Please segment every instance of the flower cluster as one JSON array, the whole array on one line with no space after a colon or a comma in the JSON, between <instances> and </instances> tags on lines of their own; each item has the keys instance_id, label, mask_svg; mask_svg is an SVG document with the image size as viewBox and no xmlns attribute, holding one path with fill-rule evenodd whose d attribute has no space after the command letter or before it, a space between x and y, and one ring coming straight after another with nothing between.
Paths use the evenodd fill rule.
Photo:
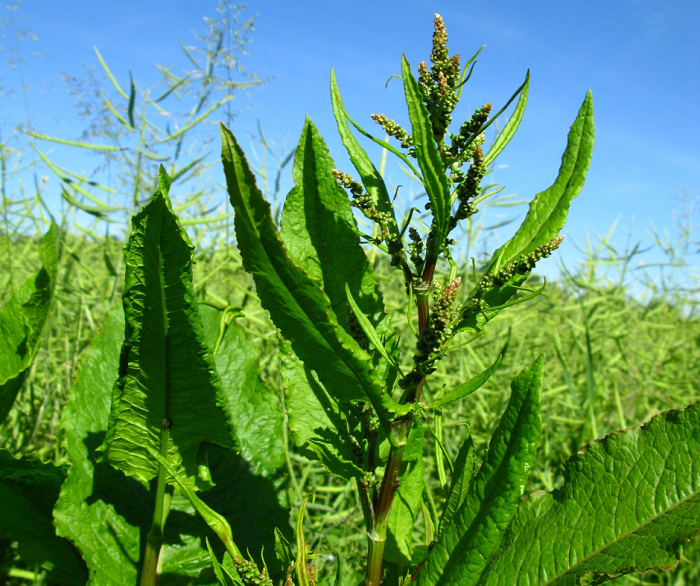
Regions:
<instances>
[{"instance_id":1,"label":"flower cluster","mask_svg":"<svg viewBox=\"0 0 700 586\"><path fill-rule=\"evenodd\" d=\"M425 261L423 256L424 246L419 233L414 227L409 227L409 236L410 242L409 244L410 260L414 264L417 275L422 273Z\"/></svg>"},{"instance_id":2,"label":"flower cluster","mask_svg":"<svg viewBox=\"0 0 700 586\"><path fill-rule=\"evenodd\" d=\"M412 371L398 382L399 386L404 389L417 384L422 378L435 371L435 362L445 345L452 336L452 330L449 326L454 317L452 308L461 282L461 277L459 277L444 287L435 281L433 293L434 300L428 323L420 333L420 338L416 344L417 351L413 358L416 365Z\"/></svg>"},{"instance_id":3,"label":"flower cluster","mask_svg":"<svg viewBox=\"0 0 700 586\"><path fill-rule=\"evenodd\" d=\"M460 84L460 55L455 55L451 58L446 44L448 39L445 24L440 14L435 14L432 52L430 58L432 64L429 71L426 62L421 62L418 67L419 76L418 85L429 113L436 142L441 143L445 133L452 120L452 113L458 102L457 92Z\"/></svg>"},{"instance_id":4,"label":"flower cluster","mask_svg":"<svg viewBox=\"0 0 700 586\"><path fill-rule=\"evenodd\" d=\"M384 129L387 134L394 137L401 142L401 147L409 150L409 155L415 157L415 152L413 148L413 136L407 133L404 128L393 120L389 120L384 114L372 114L371 118Z\"/></svg>"},{"instance_id":5,"label":"flower cluster","mask_svg":"<svg viewBox=\"0 0 700 586\"><path fill-rule=\"evenodd\" d=\"M378 210L374 201L370 194L364 191L362 184L353 180L351 176L342 172L337 169L333 169L332 172L338 184L349 191L352 197L351 201L351 205L361 210L367 218L377 223L382 229L390 221L390 212L382 212ZM382 235L379 242L384 241L384 231L382 230Z\"/></svg>"},{"instance_id":6,"label":"flower cluster","mask_svg":"<svg viewBox=\"0 0 700 586\"><path fill-rule=\"evenodd\" d=\"M484 275L477 284L474 293L465 306L466 310L477 311L488 309L488 305L483 298L488 291L506 284L516 275L527 275L535 266L538 261L551 255L551 253L559 247L564 238L562 235L556 237L549 242L536 248L532 252L527 255L522 255L516 260L509 263L500 269L497 273Z\"/></svg>"},{"instance_id":7,"label":"flower cluster","mask_svg":"<svg viewBox=\"0 0 700 586\"><path fill-rule=\"evenodd\" d=\"M473 156L473 161L465 177L459 170L453 171L452 176L457 185L456 192L459 205L454 215L450 218L450 222L448 232L455 228L459 221L468 217L474 214L478 211L472 202L480 195L482 189L481 185L481 181L486 171L483 152L480 145L476 147Z\"/></svg>"},{"instance_id":8,"label":"flower cluster","mask_svg":"<svg viewBox=\"0 0 700 586\"><path fill-rule=\"evenodd\" d=\"M315 586L317 582L316 581L316 568L315 564L310 566L307 562L306 567L306 572L308 584L311 586ZM284 586L295 586L295 582L291 574L288 574Z\"/></svg>"},{"instance_id":9,"label":"flower cluster","mask_svg":"<svg viewBox=\"0 0 700 586\"><path fill-rule=\"evenodd\" d=\"M240 577L241 583L245 586L273 586L273 582L267 574L266 568L259 572L256 564L253 561L247 560L239 556L235 556L232 558L234 566Z\"/></svg>"},{"instance_id":10,"label":"flower cluster","mask_svg":"<svg viewBox=\"0 0 700 586\"><path fill-rule=\"evenodd\" d=\"M358 208L367 218L376 223L379 229L378 234L372 241L377 247L386 241L386 251L391 255L391 266L399 266L406 272L407 264L403 255L403 244L398 234L389 227L393 217L390 212L380 211L371 195L364 191L362 184L356 181L348 174L333 168L332 172L339 186L349 191L352 198L350 202L352 206Z\"/></svg>"},{"instance_id":11,"label":"flower cluster","mask_svg":"<svg viewBox=\"0 0 700 586\"><path fill-rule=\"evenodd\" d=\"M516 260L509 263L503 267L495 275L485 275L480 281L477 286L477 290L484 292L489 289L495 287L499 287L503 285L516 275L524 275L531 271L539 260L549 257L553 251L559 247L564 238L561 234L549 242L536 248L527 255L522 255Z\"/></svg>"}]
</instances>

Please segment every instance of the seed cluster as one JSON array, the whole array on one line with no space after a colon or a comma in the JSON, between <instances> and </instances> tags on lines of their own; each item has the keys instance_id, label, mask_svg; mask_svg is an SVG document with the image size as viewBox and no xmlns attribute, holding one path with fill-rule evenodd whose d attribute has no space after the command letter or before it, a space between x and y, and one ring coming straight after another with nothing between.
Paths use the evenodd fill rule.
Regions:
<instances>
[{"instance_id":1,"label":"seed cluster","mask_svg":"<svg viewBox=\"0 0 700 586\"><path fill-rule=\"evenodd\" d=\"M266 570L259 571L256 565L253 561L247 560L239 556L233 556L233 563L239 575L244 586L273 586L273 582L268 575Z\"/></svg>"},{"instance_id":2,"label":"seed cluster","mask_svg":"<svg viewBox=\"0 0 700 586\"><path fill-rule=\"evenodd\" d=\"M488 274L483 276L476 285L475 292L471 298L467 303L466 308L472 310L483 310L488 308L483 298L489 290L502 286L512 279L516 275L525 275L531 271L539 260L549 257L553 251L559 247L564 238L562 235L556 237L549 242L536 248L532 252L527 255L521 255L518 260L513 261L504 266L494 275Z\"/></svg>"},{"instance_id":3,"label":"seed cluster","mask_svg":"<svg viewBox=\"0 0 700 586\"><path fill-rule=\"evenodd\" d=\"M434 300L428 323L422 330L416 346L417 351L413 358L416 365L410 373L400 380L398 384L402 388L407 388L418 383L422 378L435 371L436 355L439 354L452 336L452 330L449 325L455 316L452 308L461 283L461 276L444 287L436 282L434 286L433 295Z\"/></svg>"},{"instance_id":4,"label":"seed cluster","mask_svg":"<svg viewBox=\"0 0 700 586\"><path fill-rule=\"evenodd\" d=\"M452 120L452 113L458 102L457 93L460 82L460 55L455 55L450 59L447 44L448 38L444 22L440 14L435 14L432 51L430 57L431 65L430 70L425 62L421 62L418 67L419 76L418 85L429 114L436 142L441 143L446 131Z\"/></svg>"},{"instance_id":5,"label":"seed cluster","mask_svg":"<svg viewBox=\"0 0 700 586\"><path fill-rule=\"evenodd\" d=\"M459 221L477 213L478 211L473 202L480 195L482 190L481 181L486 171L483 152L481 146L477 145L473 153L473 161L465 177L459 169L454 169L451 176L457 185L456 192L459 205L455 213L450 219L448 232L455 228Z\"/></svg>"},{"instance_id":6,"label":"seed cluster","mask_svg":"<svg viewBox=\"0 0 700 586\"><path fill-rule=\"evenodd\" d=\"M414 227L409 227L409 237L410 241L409 245L410 261L414 264L417 275L422 273L425 261L423 256L424 246L419 233Z\"/></svg>"},{"instance_id":7,"label":"seed cluster","mask_svg":"<svg viewBox=\"0 0 700 586\"><path fill-rule=\"evenodd\" d=\"M348 320L348 330L351 336L363 350L368 351L369 349L369 340L357 319L349 303L347 303L346 308Z\"/></svg>"},{"instance_id":8,"label":"seed cluster","mask_svg":"<svg viewBox=\"0 0 700 586\"><path fill-rule=\"evenodd\" d=\"M401 142L401 147L408 150L409 156L415 157L415 152L413 148L413 138L412 134L408 134L404 128L393 120L389 120L384 114L372 114L371 118L384 129L387 134L394 137Z\"/></svg>"},{"instance_id":9,"label":"seed cluster","mask_svg":"<svg viewBox=\"0 0 700 586\"><path fill-rule=\"evenodd\" d=\"M405 262L402 255L403 245L399 236L390 229L392 218L391 213L380 211L371 195L364 191L362 184L356 181L348 174L333 168L332 172L339 186L349 191L352 198L350 204L360 210L369 220L376 223L379 229L377 237L372 241L376 246L386 242L387 250L391 256L391 266L398 266Z\"/></svg>"}]
</instances>

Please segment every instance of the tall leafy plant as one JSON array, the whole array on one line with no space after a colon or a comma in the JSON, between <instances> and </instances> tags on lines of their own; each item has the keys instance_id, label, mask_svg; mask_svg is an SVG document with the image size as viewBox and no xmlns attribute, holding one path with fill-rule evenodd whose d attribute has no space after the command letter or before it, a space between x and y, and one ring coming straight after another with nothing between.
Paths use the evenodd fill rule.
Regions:
<instances>
[{"instance_id":1,"label":"tall leafy plant","mask_svg":"<svg viewBox=\"0 0 700 586\"><path fill-rule=\"evenodd\" d=\"M541 433L540 398L543 374L541 357L512 380L511 397L480 462L468 433L454 463L440 450L437 467L444 493L441 513L435 508L426 522L433 537L429 548L415 547L411 536L424 498L429 501L422 468L425 415L432 411L436 443L441 446L441 412L455 402L480 388L498 366L498 361L472 380L430 396L425 386L447 351L474 340L501 310L543 293L527 283L532 268L559 246L570 203L581 191L592 154L594 134L592 93L588 92L570 131L559 174L551 187L536 196L523 223L510 240L497 250L479 275L458 275L451 251L453 229L477 212L477 205L497 189L481 185L488 168L512 138L524 113L530 76L494 116L490 102L479 109L454 132L450 131L453 113L479 53L462 66L459 55L449 57L445 25L436 14L430 65L420 63L417 80L405 55L400 66L411 130L380 114L373 119L401 144L399 148L374 137L352 120L344 106L335 76L331 73L331 99L338 129L360 181L335 168L325 143L310 119L306 120L294 162L295 188L288 194L278 231L241 149L229 129L222 127L223 161L243 266L255 279L259 296L283 338L282 375L290 428L297 445L337 477L356 480L368 539L365 586L383 583L452 584L554 584L595 583L626 572L669 567L678 555L678 544L698 529L698 471L681 463L673 452L698 449L696 407L659 416L645 429L623 432L583 449L566 467L567 484L553 495L536 494L521 502ZM351 127L395 154L425 188L431 219L426 237L408 220L400 225L385 181L353 134ZM402 372L398 340L362 246L367 242L387 253L406 289L409 325L416 338L411 369ZM667 484L683 468L683 480L642 513L633 492ZM516 97L515 109L496 141L484 152L485 131ZM352 207L376 225L372 236L359 232ZM313 572L289 572L289 583L314 584ZM443 283L435 279L438 263L449 265L449 278ZM657 464L644 474L639 466L652 459Z\"/></svg>"}]
</instances>

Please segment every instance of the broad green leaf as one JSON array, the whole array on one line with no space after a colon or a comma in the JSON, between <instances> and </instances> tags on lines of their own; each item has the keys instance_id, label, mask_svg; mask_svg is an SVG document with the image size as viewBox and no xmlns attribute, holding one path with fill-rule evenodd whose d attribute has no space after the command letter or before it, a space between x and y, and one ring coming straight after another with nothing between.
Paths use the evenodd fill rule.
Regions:
<instances>
[{"instance_id":1,"label":"broad green leaf","mask_svg":"<svg viewBox=\"0 0 700 586\"><path fill-rule=\"evenodd\" d=\"M328 298L339 324L349 333L346 287L350 289L362 312L368 315L373 326L377 327L384 316L382 297L374 279L372 270L360 243L356 224L346 192L338 185L332 172L335 166L325 143L312 121L307 117L295 154L293 172L295 186L287 196L280 221L280 234L290 257L313 279L317 279Z\"/></svg>"},{"instance_id":2,"label":"broad green leaf","mask_svg":"<svg viewBox=\"0 0 700 586\"><path fill-rule=\"evenodd\" d=\"M270 207L256 186L254 177L241 150L230 131L222 126L222 155L230 199L235 211L235 229L244 267L255 279L258 296L284 337L290 340L295 352L309 368L315 371L325 386L341 399L371 401L387 434L392 437L389 423L394 414L405 415L411 407L397 405L383 388L370 366L370 358L339 324L328 299L316 280L312 279L289 256L272 221Z\"/></svg>"},{"instance_id":3,"label":"broad green leaf","mask_svg":"<svg viewBox=\"0 0 700 586\"><path fill-rule=\"evenodd\" d=\"M334 115L343 144L348 152L351 162L359 174L363 185L372 198L379 211L390 214L390 228L394 234L398 234L398 228L392 203L382 176L376 168L365 151L359 144L350 130L344 110L342 99L336 80L333 69L331 69L331 101Z\"/></svg>"},{"instance_id":4,"label":"broad green leaf","mask_svg":"<svg viewBox=\"0 0 700 586\"><path fill-rule=\"evenodd\" d=\"M109 426L102 450L112 465L143 481L148 481L158 474L158 464L151 455L151 451L160 451L161 436L165 423L169 424L168 462L179 474L193 483L197 477L199 449L203 442L215 443L230 449L236 448L236 438L226 398L221 388L212 356L207 345L192 281L192 246L171 209L168 194L170 181L162 167L159 177L160 188L143 210L132 218L132 232L124 250L126 268L123 301L126 322L125 339L120 358L119 378L113 389Z\"/></svg>"},{"instance_id":5,"label":"broad green leaf","mask_svg":"<svg viewBox=\"0 0 700 586\"><path fill-rule=\"evenodd\" d=\"M91 584L136 584L141 546L141 532L145 536L151 521L147 488L135 480L128 478L105 462L97 463L97 449L102 443L108 423L111 389L118 376L119 355L124 337L124 319L121 307L115 307L106 317L96 338L80 359L77 376L61 416L61 429L63 433L63 446L72 464L54 511L57 533L70 539L80 550L90 570Z\"/></svg>"},{"instance_id":6,"label":"broad green leaf","mask_svg":"<svg viewBox=\"0 0 700 586\"><path fill-rule=\"evenodd\" d=\"M120 304L112 310L103 323L96 338L79 359L77 376L62 415L63 446L72 464L54 512L58 533L68 538L77 545L88 565L93 584L136 584L147 533L152 521L153 498L147 486L98 459L97 449L103 441L109 420L111 390L118 375L120 351L124 337L124 317ZM215 446L206 452L208 464L215 487L201 495L204 501L228 520L232 527L234 542L258 555L263 545L268 552L274 547L273 527L288 527L285 491L280 482L252 473L261 466ZM160 585L179 584L188 576L195 577L211 565L207 550L203 546L201 537L209 531L185 497L176 492L165 529L165 544L161 555L162 569Z\"/></svg>"},{"instance_id":7,"label":"broad green leaf","mask_svg":"<svg viewBox=\"0 0 700 586\"><path fill-rule=\"evenodd\" d=\"M414 422L409 434L408 443L402 459L399 478L399 486L396 492L389 516L386 546L384 555L387 560L398 563L406 569L412 563L412 535L421 507L423 488L423 448L424 438L422 421L418 420Z\"/></svg>"},{"instance_id":8,"label":"broad green leaf","mask_svg":"<svg viewBox=\"0 0 700 586\"><path fill-rule=\"evenodd\" d=\"M404 55L402 59L402 77L404 82L405 96L412 128L413 142L417 158L423 177L423 182L430 201L437 230L434 236L437 250L441 250L444 243L450 212L451 196L447 178L442 160L438 151L427 109L417 83L411 71L410 65Z\"/></svg>"},{"instance_id":9,"label":"broad green leaf","mask_svg":"<svg viewBox=\"0 0 700 586\"><path fill-rule=\"evenodd\" d=\"M552 493L537 491L522 501L500 549L479 584L485 586L507 585L562 586L604 582L611 577L631 572L645 572L654 568L668 570L678 563L682 544L700 529L700 404L696 403L682 410L669 411L656 416L643 426L611 434L580 449L564 465L564 485Z\"/></svg>"},{"instance_id":10,"label":"broad green leaf","mask_svg":"<svg viewBox=\"0 0 700 586\"><path fill-rule=\"evenodd\" d=\"M12 407L38 349L42 331L48 315L56 282L58 266L57 240L58 236L58 228L53 219L50 228L40 241L38 250L42 265L38 272L28 279L15 293L0 310L0 424L4 421Z\"/></svg>"},{"instance_id":11,"label":"broad green leaf","mask_svg":"<svg viewBox=\"0 0 700 586\"><path fill-rule=\"evenodd\" d=\"M528 70L528 75L513 113L487 153L484 158L484 165L487 167L491 165L508 144L515 134L523 117L528 97L530 76Z\"/></svg>"},{"instance_id":12,"label":"broad green leaf","mask_svg":"<svg viewBox=\"0 0 700 586\"><path fill-rule=\"evenodd\" d=\"M476 471L477 461L470 430L468 429L457 457L454 463L454 468L449 489L440 522L438 531L438 535L442 535L450 525L456 513L460 508L465 500L471 486L471 483Z\"/></svg>"},{"instance_id":13,"label":"broad green leaf","mask_svg":"<svg viewBox=\"0 0 700 586\"><path fill-rule=\"evenodd\" d=\"M428 408L435 409L458 400L471 394L483 386L489 379L498 367L503 357L503 352L501 352L494 363L482 372L464 383L459 385L451 391L447 393L441 398L432 403Z\"/></svg>"},{"instance_id":14,"label":"broad green leaf","mask_svg":"<svg viewBox=\"0 0 700 586\"><path fill-rule=\"evenodd\" d=\"M277 393L260 378L260 352L241 327L233 319L228 323L221 324L221 311L202 304L199 309L209 346L214 352L214 345L220 333L222 337L215 353L215 363L224 393L228 399L229 410L240 442L242 456L250 462L251 470L254 474L272 475L285 464L285 450L283 442L283 430L284 420ZM219 333L220 325L224 325L224 331ZM262 428L266 433L259 433Z\"/></svg>"},{"instance_id":15,"label":"broad green leaf","mask_svg":"<svg viewBox=\"0 0 700 586\"><path fill-rule=\"evenodd\" d=\"M589 90L569 133L558 176L553 185L543 192L537 194L530 204L527 216L514 236L494 253L490 267L495 270L524 255L531 253L534 249L549 242L557 236L564 225L571 202L582 190L591 159L594 144L593 93Z\"/></svg>"},{"instance_id":16,"label":"broad green leaf","mask_svg":"<svg viewBox=\"0 0 700 586\"><path fill-rule=\"evenodd\" d=\"M87 570L84 562L73 545L65 539L57 536L53 524L52 509L59 495L60 487L65 478L65 470L31 456L16 459L8 451L0 450L0 500L2 512L0 516L0 537L18 542L19 558L31 566L36 565L47 570L47 579L54 583L83 586L88 578Z\"/></svg>"},{"instance_id":17,"label":"broad green leaf","mask_svg":"<svg viewBox=\"0 0 700 586\"><path fill-rule=\"evenodd\" d=\"M476 584L500 542L515 512L517 504L523 493L529 470L535 459L537 445L541 434L540 395L542 384L542 356L522 372L511 382L511 399L490 441L488 452L461 507L454 516L452 523L445 528L429 555L418 577L417 586L458 584L462 586L471 586Z\"/></svg>"},{"instance_id":18,"label":"broad green leaf","mask_svg":"<svg viewBox=\"0 0 700 586\"><path fill-rule=\"evenodd\" d=\"M281 366L280 373L285 394L285 402L290 430L295 444L307 456L315 455L332 474L344 479L359 478L363 477L363 470L354 461L348 430L347 420L342 413L337 402L326 390L316 377L293 352L289 341L283 340L280 346Z\"/></svg>"}]
</instances>

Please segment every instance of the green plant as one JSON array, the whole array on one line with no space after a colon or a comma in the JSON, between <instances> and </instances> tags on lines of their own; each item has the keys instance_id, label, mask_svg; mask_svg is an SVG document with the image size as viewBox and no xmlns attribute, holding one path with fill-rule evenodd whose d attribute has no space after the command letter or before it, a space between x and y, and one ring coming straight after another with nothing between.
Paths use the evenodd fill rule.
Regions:
<instances>
[{"instance_id":1,"label":"green plant","mask_svg":"<svg viewBox=\"0 0 700 586\"><path fill-rule=\"evenodd\" d=\"M286 384L288 420L298 443L312 452L332 474L357 481L369 541L365 585L378 585L382 579L385 559L395 580L422 584L573 583L585 578L589 582L631 571L670 566L679 544L697 530L697 472L685 470L680 497L650 506L644 516L632 511L636 490L675 493L664 470L686 468L677 458L694 432L697 407L657 417L644 431L623 432L583 450L565 469L566 484L556 497L535 494L518 507L541 433L540 406L543 361L539 359L513 380L511 398L477 471L472 441L466 436L448 482L441 451L435 455L445 501L440 520L433 506L430 520L437 535L427 550L411 548L412 531L425 493L422 472L423 418L426 411L435 410L433 435L440 446L440 408L480 388L498 364L424 405L420 401L427 378L450 349L473 341L502 309L543 293L527 287L527 278L535 263L557 248L571 200L581 191L593 148L592 96L589 92L572 127L557 181L533 200L528 215L514 237L496 251L461 303L455 303L462 280L450 252L450 233L489 193L482 193L481 178L516 131L525 107L529 77L514 96L521 95L513 115L488 153L482 153L483 132L496 117L489 118L491 104L482 107L452 135L447 129L476 55L461 69L458 57L448 58L443 20L436 15L431 70L422 62L416 81L404 56L401 71L411 125L410 133L382 114L372 118L401 142L402 152L362 130L346 113L333 74L330 91L339 131L361 182L335 169L321 136L308 118L295 156L295 187L287 198L278 233L241 150L230 132L223 128L223 158L244 268L254 276L261 301L285 339L282 376ZM432 219L426 240L406 223L400 228L382 178L350 131L348 123L398 156L426 188ZM397 340L360 243L360 236L385 252L402 275L408 297L408 321L417 339L412 371L400 372ZM350 190L353 205L377 225L376 238L358 233L346 195L340 187ZM434 282L435 269L441 257L451 265L446 283ZM645 475L637 472L640 463L658 457L658 465ZM593 518L574 534L580 514ZM415 298L419 328L415 329L410 308ZM469 336L461 345L453 341L457 333ZM408 228L410 244L406 253L403 237ZM611 470L603 488L594 485ZM460 167L471 160L467 173Z\"/></svg>"},{"instance_id":2,"label":"green plant","mask_svg":"<svg viewBox=\"0 0 700 586\"><path fill-rule=\"evenodd\" d=\"M558 312L571 312L563 291L554 290L543 313L554 324L543 328L523 302L543 300L544 285L529 276L536 262L557 248L569 205L582 188L593 146L592 97L588 94L572 127L557 181L535 198L519 231L478 269L451 255L451 232L498 188L480 182L515 132L525 109L529 77L508 103L520 95L511 118L486 154L482 148L491 105L484 106L452 136L447 128L470 69L447 55L445 26L436 15L431 71L421 63L417 81L404 57L402 73L412 133L380 115L374 119L402 143L403 152L379 141L403 160L426 189L432 221L424 239L410 216L399 222L383 179L353 136L334 76L330 91L340 133L362 182L337 170L316 127L307 119L294 161L294 186L284 205L279 228L232 133L222 127L223 159L243 266L253 276L260 301L281 333L280 352L286 423L275 390L261 377L260 353L240 324L251 323L251 291L245 283L241 303L217 302L193 281L194 249L170 202L171 179L161 167L155 194L134 218L126 247L123 305L112 308L82 359L60 422L68 469L0 451L2 503L12 514L0 516L0 534L17 540L22 560L44 570L49 581L64 584L140 583L259 584L315 584L323 579L349 584L338 553L334 572L315 565L319 536L308 531L310 515L334 516L309 499L305 480L325 469L336 478L316 488L347 493L348 482L355 484L369 545L364 568L364 584L593 584L634 571L675 566L683 543L700 527L698 405L656 416L646 426L616 433L582 448L563 466L564 487L552 492L536 491L521 501L542 433L541 396L545 358L540 356L513 378L507 407L491 404L459 442L448 432L467 397L499 380L499 370L513 353L512 345L534 345L534 334L554 340L560 367L574 402L578 401L574 348L562 347L557 328ZM595 309L620 297L598 295L593 279L574 305L583 322L586 401L577 406L576 441L595 437L600 414L595 410L597 349L604 347ZM458 371L456 385L437 366L453 363L463 345L479 367ZM495 317L522 315L527 331L510 334ZM5 311L0 316L26 338L38 330ZM371 236L359 233L352 205L376 225ZM362 239L386 253L389 262L368 262ZM42 244L43 272L52 271L47 249L53 227ZM323 468L304 465L301 481L296 478L295 462L318 460ZM287 522L290 506L299 506L294 532ZM424 543L414 543L415 525L420 524ZM201 259L216 264L217 254L208 251ZM47 296L34 279L33 296ZM484 434L502 410L495 432ZM597 376L614 377L609 367Z\"/></svg>"}]
</instances>

